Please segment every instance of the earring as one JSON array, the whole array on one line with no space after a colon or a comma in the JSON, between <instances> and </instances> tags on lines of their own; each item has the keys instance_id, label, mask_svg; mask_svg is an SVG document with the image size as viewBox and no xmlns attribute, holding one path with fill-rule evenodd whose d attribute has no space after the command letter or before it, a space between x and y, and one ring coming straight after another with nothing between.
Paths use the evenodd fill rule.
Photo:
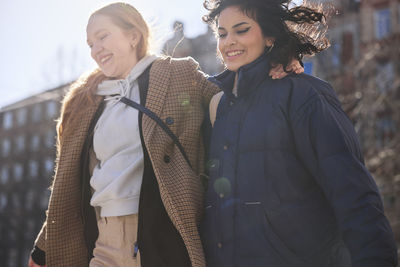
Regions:
<instances>
[{"instance_id":1,"label":"earring","mask_svg":"<svg viewBox=\"0 0 400 267\"><path fill-rule=\"evenodd\" d=\"M266 52L267 54L270 53L274 46L274 43L272 43L272 45L268 47L269 46L265 47L269 49L266 49Z\"/></svg>"}]
</instances>

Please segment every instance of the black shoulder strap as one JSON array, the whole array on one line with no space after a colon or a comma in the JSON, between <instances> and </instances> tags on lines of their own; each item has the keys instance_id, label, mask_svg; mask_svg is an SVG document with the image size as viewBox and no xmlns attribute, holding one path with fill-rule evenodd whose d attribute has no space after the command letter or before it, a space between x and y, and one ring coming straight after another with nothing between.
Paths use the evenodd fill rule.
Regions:
<instances>
[{"instance_id":1,"label":"black shoulder strap","mask_svg":"<svg viewBox=\"0 0 400 267\"><path fill-rule=\"evenodd\" d=\"M144 106L132 100L125 97L121 97L120 101L131 107L136 109L140 112L145 114L152 119L168 134L180 151L188 164L192 168L190 161L183 147L178 138L164 122L163 120L158 117L155 113ZM138 78L139 87L143 88L147 88L149 79L148 80L149 75L150 67L145 70L145 72ZM145 104L147 94L147 90L144 90L141 95L141 102Z\"/></svg>"},{"instance_id":2,"label":"black shoulder strap","mask_svg":"<svg viewBox=\"0 0 400 267\"><path fill-rule=\"evenodd\" d=\"M151 63L142 74L138 77L138 81L140 96L140 104L144 106L146 105L146 101L149 84L149 80L150 70L153 63Z\"/></svg>"}]
</instances>

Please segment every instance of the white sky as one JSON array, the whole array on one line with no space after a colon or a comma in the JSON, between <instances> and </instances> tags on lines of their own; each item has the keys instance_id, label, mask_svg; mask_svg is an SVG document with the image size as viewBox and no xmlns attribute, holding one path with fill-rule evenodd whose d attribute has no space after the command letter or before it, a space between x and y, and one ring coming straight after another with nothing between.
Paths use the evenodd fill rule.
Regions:
<instances>
[{"instance_id":1,"label":"white sky","mask_svg":"<svg viewBox=\"0 0 400 267\"><path fill-rule=\"evenodd\" d=\"M36 93L55 87L73 80L85 71L92 69L96 66L90 57L88 48L86 44L86 24L88 18L93 11L104 5L116 1L104 0L0 0L0 107L7 105ZM172 25L175 20L179 20L185 23L185 32L188 37L194 37L206 31L206 25L201 21L201 17L205 12L201 0L128 0L128 2L137 8L148 22L155 27L155 37L160 40L168 38L172 32Z\"/></svg>"},{"instance_id":2,"label":"white sky","mask_svg":"<svg viewBox=\"0 0 400 267\"><path fill-rule=\"evenodd\" d=\"M0 108L34 94L72 81L84 72L92 69L96 66L90 57L88 48L86 44L86 23L91 13L104 5L116 1L108 0L0 0ZM205 14L205 10L202 5L204 0L126 0L137 8L148 22L155 27L155 36L162 44L172 33L172 24L176 19L184 22L186 36L193 37L206 32L206 26L201 20L201 16ZM298 2L302 0L294 0Z\"/></svg>"}]
</instances>

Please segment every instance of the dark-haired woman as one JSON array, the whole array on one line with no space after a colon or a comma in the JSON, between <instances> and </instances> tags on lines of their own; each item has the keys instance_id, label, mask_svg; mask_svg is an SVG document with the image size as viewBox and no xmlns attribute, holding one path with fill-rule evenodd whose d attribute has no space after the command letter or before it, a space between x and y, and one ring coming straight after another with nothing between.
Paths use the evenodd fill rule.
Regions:
<instances>
[{"instance_id":1,"label":"dark-haired woman","mask_svg":"<svg viewBox=\"0 0 400 267\"><path fill-rule=\"evenodd\" d=\"M324 15L316 10L301 6L289 9L290 1L256 0L210 0L205 2L205 6L210 12L204 19L215 27L218 34L218 48L227 68L225 72L215 77L214 81L224 91L214 96L210 104L210 118L213 125L210 153L210 178L206 200L206 215L201 229L208 267L359 267L388 267L397 265L397 251L391 228L383 212L382 202L375 183L364 164L360 146L351 122L344 112L332 88L328 83L308 75L290 75L280 80L272 80L267 74L272 62L278 62L286 66L291 57L299 58L303 55L317 53L329 45L322 33L316 40L290 26L300 25L304 28L323 22Z\"/></svg>"}]
</instances>

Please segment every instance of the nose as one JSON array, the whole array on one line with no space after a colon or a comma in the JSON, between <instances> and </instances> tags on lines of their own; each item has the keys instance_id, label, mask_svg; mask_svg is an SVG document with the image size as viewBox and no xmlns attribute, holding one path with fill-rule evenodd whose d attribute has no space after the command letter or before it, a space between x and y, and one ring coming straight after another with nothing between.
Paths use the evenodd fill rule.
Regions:
<instances>
[{"instance_id":1,"label":"nose","mask_svg":"<svg viewBox=\"0 0 400 267\"><path fill-rule=\"evenodd\" d=\"M226 44L229 46L235 45L236 44L236 40L235 36L231 35L233 34L228 34L226 37Z\"/></svg>"},{"instance_id":2,"label":"nose","mask_svg":"<svg viewBox=\"0 0 400 267\"><path fill-rule=\"evenodd\" d=\"M102 46L98 43L94 43L91 48L91 56L94 58L96 55L97 54L101 51L102 51Z\"/></svg>"}]
</instances>

